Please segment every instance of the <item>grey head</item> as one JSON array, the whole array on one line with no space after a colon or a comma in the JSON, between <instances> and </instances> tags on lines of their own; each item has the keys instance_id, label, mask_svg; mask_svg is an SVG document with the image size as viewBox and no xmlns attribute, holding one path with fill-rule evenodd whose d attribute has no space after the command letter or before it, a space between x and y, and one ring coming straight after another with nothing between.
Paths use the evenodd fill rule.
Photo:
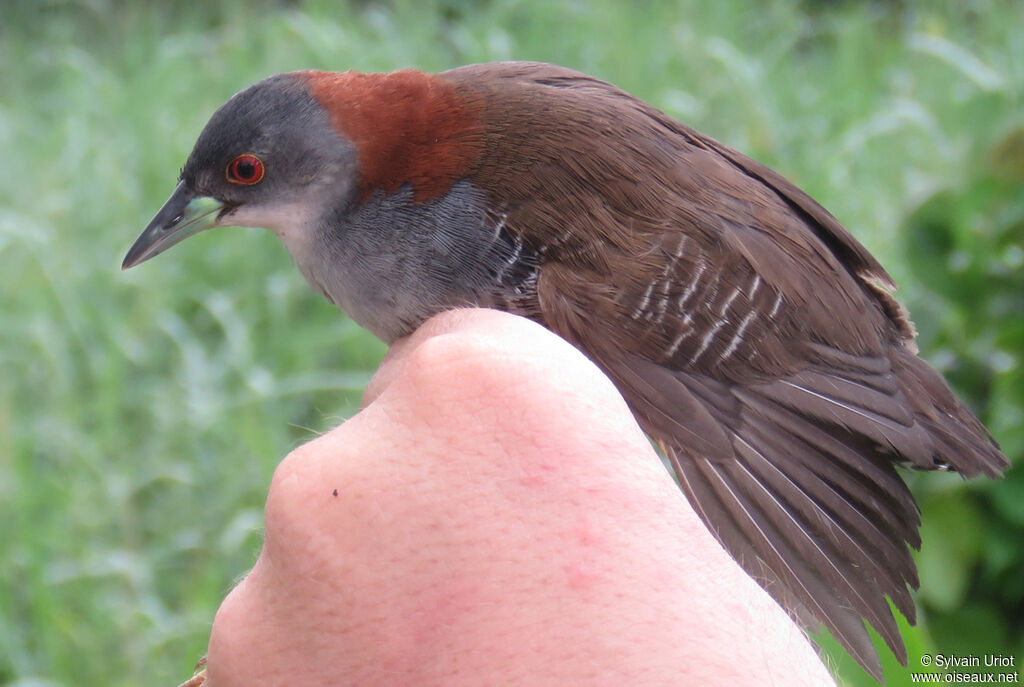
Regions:
<instances>
[{"instance_id":1,"label":"grey head","mask_svg":"<svg viewBox=\"0 0 1024 687\"><path fill-rule=\"evenodd\" d=\"M155 256L189 236L216 226L251 226L271 229L284 238L298 226L315 223L318 218L309 216L327 206L333 208L351 199L357 164L355 147L331 128L326 113L296 74L282 74L270 77L237 94L216 111L200 135L184 167L176 189L127 254L122 266L126 269Z\"/></svg>"}]
</instances>

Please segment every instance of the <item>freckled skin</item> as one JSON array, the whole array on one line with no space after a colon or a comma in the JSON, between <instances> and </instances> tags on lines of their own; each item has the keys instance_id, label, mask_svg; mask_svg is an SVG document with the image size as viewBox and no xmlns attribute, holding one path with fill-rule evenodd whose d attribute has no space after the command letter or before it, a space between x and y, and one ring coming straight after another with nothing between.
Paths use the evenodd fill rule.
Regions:
<instances>
[{"instance_id":1,"label":"freckled skin","mask_svg":"<svg viewBox=\"0 0 1024 687\"><path fill-rule=\"evenodd\" d=\"M910 549L920 547L918 510L896 466L998 477L1008 464L992 437L917 353L911 319L891 294L895 286L886 271L829 212L778 174L603 81L559 67L531 62L465 66L436 76L408 69L390 74L299 72L271 77L238 94L214 114L188 159L179 187L124 260L127 268L206 226L237 224L268 227L279 235L311 286L389 344L409 334L431 316L456 307L483 306L522 315L552 330L590 357L613 381L643 428L665 452L680 486L708 527L743 567L808 629L824 625L865 669L880 679L881 668L863 621L874 627L901 662L907 656L887 599L913 623L915 610L909 591L919 584ZM239 185L224 174L238 155L256 155L267 169L259 184Z\"/></svg>"}]
</instances>

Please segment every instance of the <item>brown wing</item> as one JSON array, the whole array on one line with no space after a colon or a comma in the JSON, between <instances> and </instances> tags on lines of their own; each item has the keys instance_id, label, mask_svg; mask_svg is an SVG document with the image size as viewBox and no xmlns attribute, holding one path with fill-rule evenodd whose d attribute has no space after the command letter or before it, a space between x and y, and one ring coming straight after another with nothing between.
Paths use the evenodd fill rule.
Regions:
<instances>
[{"instance_id":1,"label":"brown wing","mask_svg":"<svg viewBox=\"0 0 1024 687\"><path fill-rule=\"evenodd\" d=\"M710 279L692 295L696 309L671 322L685 337L674 336L661 361L636 350L616 353L621 338L644 334L664 343L672 332L658 333L655 321L662 307L653 297L637 318L603 302L609 312L601 314L601 303L564 295L581 293L580 271L552 263L540 272L540 303L547 325L578 345L610 374L646 431L661 445L691 503L736 560L806 626L815 627L822 621L850 653L877 678L881 668L860 618L867 618L901 661L906 657L886 596L912 621L915 612L907 587L918 583L908 545L919 547L918 518L913 499L894 469L895 445L921 460L930 458L928 437L916 426L885 357L847 354L825 345L784 338L786 318L800 315L765 284L732 299L737 318L715 320L734 288L715 290ZM641 307L646 289L621 292L632 296L625 309ZM686 292L667 290L672 305ZM796 369L771 375L791 364Z\"/></svg>"},{"instance_id":2,"label":"brown wing","mask_svg":"<svg viewBox=\"0 0 1024 687\"><path fill-rule=\"evenodd\" d=\"M615 382L646 431L664 448L685 493L713 532L746 570L808 627L822 622L874 677L882 677L879 662L860 618L867 618L902 662L907 656L885 597L913 622L914 608L907 588L918 583L908 546L919 547L917 508L893 464L998 474L1007 464L982 426L953 396L939 376L914 355L911 325L888 292L892 281L865 249L819 205L772 171L687 128L615 88L574 72L544 65L512 64L459 69L449 75L468 92L481 94L489 139L473 178L507 214L508 226L539 258L538 319L585 351Z\"/></svg>"}]
</instances>

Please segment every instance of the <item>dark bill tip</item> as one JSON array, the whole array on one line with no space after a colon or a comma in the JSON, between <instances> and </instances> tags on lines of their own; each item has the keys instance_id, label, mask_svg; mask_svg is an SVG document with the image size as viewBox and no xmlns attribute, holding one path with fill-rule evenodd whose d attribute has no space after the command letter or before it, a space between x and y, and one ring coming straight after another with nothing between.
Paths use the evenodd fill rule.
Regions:
<instances>
[{"instance_id":1,"label":"dark bill tip","mask_svg":"<svg viewBox=\"0 0 1024 687\"><path fill-rule=\"evenodd\" d=\"M180 182L170 197L143 231L127 253L120 267L125 270L141 263L159 254L188 237L216 225L220 212L225 207L223 202L208 196L195 196L191 190L187 189L184 182Z\"/></svg>"}]
</instances>

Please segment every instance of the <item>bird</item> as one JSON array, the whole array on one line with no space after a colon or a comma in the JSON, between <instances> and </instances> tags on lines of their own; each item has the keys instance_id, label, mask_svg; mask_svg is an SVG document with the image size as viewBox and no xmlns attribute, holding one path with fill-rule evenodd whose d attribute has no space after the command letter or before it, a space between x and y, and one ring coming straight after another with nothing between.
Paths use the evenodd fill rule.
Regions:
<instances>
[{"instance_id":1,"label":"bird","mask_svg":"<svg viewBox=\"0 0 1024 687\"><path fill-rule=\"evenodd\" d=\"M614 85L573 70L545 63L501 62L466 66L435 74L413 69L384 73L301 71L273 75L235 94L213 114L194 145L172 194L129 250L121 267L133 267L197 232L217 226L263 227L276 233L311 287L384 342L393 343L439 312L460 307L496 308L537 321L578 348L610 378L671 467L677 483L707 527L750 575L809 632L825 627L870 675L882 682L882 666L864 624L872 626L903 665L908 657L888 600L913 624L918 576L910 550L921 548L919 509L898 467L1000 477L1009 464L993 437L917 352L914 324L893 294L897 286L876 259L826 209L777 172L678 121Z\"/></svg>"}]
</instances>

